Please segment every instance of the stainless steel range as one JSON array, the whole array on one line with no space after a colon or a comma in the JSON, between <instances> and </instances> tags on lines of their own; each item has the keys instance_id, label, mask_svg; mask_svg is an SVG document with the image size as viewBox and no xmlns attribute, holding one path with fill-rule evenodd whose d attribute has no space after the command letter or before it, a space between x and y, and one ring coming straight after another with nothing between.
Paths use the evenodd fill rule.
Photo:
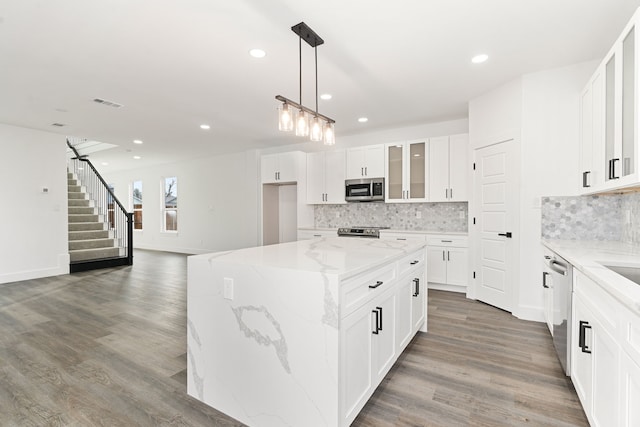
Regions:
<instances>
[{"instance_id":1,"label":"stainless steel range","mask_svg":"<svg viewBox=\"0 0 640 427\"><path fill-rule=\"evenodd\" d=\"M380 230L389 229L389 227L358 226L350 227L339 228L337 232L338 236L349 237L357 237L380 238Z\"/></svg>"}]
</instances>

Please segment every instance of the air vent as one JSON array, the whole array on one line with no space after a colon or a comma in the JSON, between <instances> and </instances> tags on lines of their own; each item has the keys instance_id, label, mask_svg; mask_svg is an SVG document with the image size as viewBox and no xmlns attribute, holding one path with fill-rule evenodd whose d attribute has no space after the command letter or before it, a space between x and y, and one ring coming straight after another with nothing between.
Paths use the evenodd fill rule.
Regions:
<instances>
[{"instance_id":1,"label":"air vent","mask_svg":"<svg viewBox=\"0 0 640 427\"><path fill-rule=\"evenodd\" d=\"M92 100L95 102L106 106L107 106L115 108L119 108L123 106L124 105L115 102L102 99L98 98L96 98Z\"/></svg>"},{"instance_id":2,"label":"air vent","mask_svg":"<svg viewBox=\"0 0 640 427\"><path fill-rule=\"evenodd\" d=\"M57 127L64 127L65 125L66 124L58 123L53 123L50 125Z\"/></svg>"}]
</instances>

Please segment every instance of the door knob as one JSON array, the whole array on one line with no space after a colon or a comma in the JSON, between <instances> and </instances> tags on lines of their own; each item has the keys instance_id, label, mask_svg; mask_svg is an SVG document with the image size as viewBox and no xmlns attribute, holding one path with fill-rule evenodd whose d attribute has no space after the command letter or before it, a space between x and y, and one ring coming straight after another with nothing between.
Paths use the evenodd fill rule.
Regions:
<instances>
[{"instance_id":1,"label":"door knob","mask_svg":"<svg viewBox=\"0 0 640 427\"><path fill-rule=\"evenodd\" d=\"M512 238L512 232L507 232L505 233L498 233L499 236L503 236L508 238Z\"/></svg>"}]
</instances>

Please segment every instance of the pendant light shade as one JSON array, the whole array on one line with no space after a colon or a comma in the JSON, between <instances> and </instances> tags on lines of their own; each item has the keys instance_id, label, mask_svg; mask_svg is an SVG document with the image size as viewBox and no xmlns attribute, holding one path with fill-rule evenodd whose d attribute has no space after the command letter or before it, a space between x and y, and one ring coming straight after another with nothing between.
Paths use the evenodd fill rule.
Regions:
<instances>
[{"instance_id":1,"label":"pendant light shade","mask_svg":"<svg viewBox=\"0 0 640 427\"><path fill-rule=\"evenodd\" d=\"M318 112L318 78L317 55L317 46L321 45L325 42L310 28L303 21L290 29L299 36L299 102L295 102L280 95L275 96L277 100L283 103L279 109L279 131L290 131L295 128L295 132L296 136L310 136L311 141L323 141L327 145L331 145L335 144L334 126L334 120ZM310 46L314 48L315 66L315 110L307 107L302 104L302 42L303 40Z\"/></svg>"},{"instance_id":2,"label":"pendant light shade","mask_svg":"<svg viewBox=\"0 0 640 427\"><path fill-rule=\"evenodd\" d=\"M278 108L279 116L279 131L292 131L294 123L293 111L292 110L287 103L283 103L283 105Z\"/></svg>"},{"instance_id":3,"label":"pendant light shade","mask_svg":"<svg viewBox=\"0 0 640 427\"><path fill-rule=\"evenodd\" d=\"M295 132L296 136L300 136L305 137L309 135L309 116L303 109L299 110L297 115L296 122Z\"/></svg>"},{"instance_id":4,"label":"pendant light shade","mask_svg":"<svg viewBox=\"0 0 640 427\"><path fill-rule=\"evenodd\" d=\"M324 145L335 145L335 141L334 124L329 122L327 122L324 127Z\"/></svg>"},{"instance_id":5,"label":"pendant light shade","mask_svg":"<svg viewBox=\"0 0 640 427\"><path fill-rule=\"evenodd\" d=\"M322 141L323 129L323 125L321 122L319 117L315 116L312 120L310 130L310 140L315 142Z\"/></svg>"}]
</instances>

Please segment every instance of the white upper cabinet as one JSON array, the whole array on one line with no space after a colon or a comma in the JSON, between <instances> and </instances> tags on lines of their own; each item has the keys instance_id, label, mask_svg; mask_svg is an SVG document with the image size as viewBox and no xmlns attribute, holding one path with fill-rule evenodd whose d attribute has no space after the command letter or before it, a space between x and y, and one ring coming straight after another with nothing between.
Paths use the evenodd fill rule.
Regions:
<instances>
[{"instance_id":1,"label":"white upper cabinet","mask_svg":"<svg viewBox=\"0 0 640 427\"><path fill-rule=\"evenodd\" d=\"M580 105L581 129L581 151L580 155L583 193L595 193L640 186L640 174L638 170L639 157L637 124L638 71L637 60L638 32L635 27L640 15L637 11L583 90Z\"/></svg>"},{"instance_id":2,"label":"white upper cabinet","mask_svg":"<svg viewBox=\"0 0 640 427\"><path fill-rule=\"evenodd\" d=\"M429 193L429 201L434 202L443 202L468 201L468 134L462 134L429 139L428 171Z\"/></svg>"},{"instance_id":3,"label":"white upper cabinet","mask_svg":"<svg viewBox=\"0 0 640 427\"><path fill-rule=\"evenodd\" d=\"M282 153L261 156L261 179L262 183L278 183L297 182L298 178L299 166L304 155L304 153L297 151L292 152Z\"/></svg>"},{"instance_id":4,"label":"white upper cabinet","mask_svg":"<svg viewBox=\"0 0 640 427\"><path fill-rule=\"evenodd\" d=\"M307 155L307 204L338 204L345 203L345 179L346 159L344 150L336 150L332 151L309 153Z\"/></svg>"},{"instance_id":5,"label":"white upper cabinet","mask_svg":"<svg viewBox=\"0 0 640 427\"><path fill-rule=\"evenodd\" d=\"M386 202L423 202L428 200L428 189L427 177L428 155L429 151L428 146L428 139L409 142L386 144L386 169L385 173L386 179Z\"/></svg>"},{"instance_id":6,"label":"white upper cabinet","mask_svg":"<svg viewBox=\"0 0 640 427\"><path fill-rule=\"evenodd\" d=\"M348 149L346 152L346 179L375 178L380 178L384 176L385 163L384 158L384 145L375 145L371 146L361 147Z\"/></svg>"}]
</instances>

